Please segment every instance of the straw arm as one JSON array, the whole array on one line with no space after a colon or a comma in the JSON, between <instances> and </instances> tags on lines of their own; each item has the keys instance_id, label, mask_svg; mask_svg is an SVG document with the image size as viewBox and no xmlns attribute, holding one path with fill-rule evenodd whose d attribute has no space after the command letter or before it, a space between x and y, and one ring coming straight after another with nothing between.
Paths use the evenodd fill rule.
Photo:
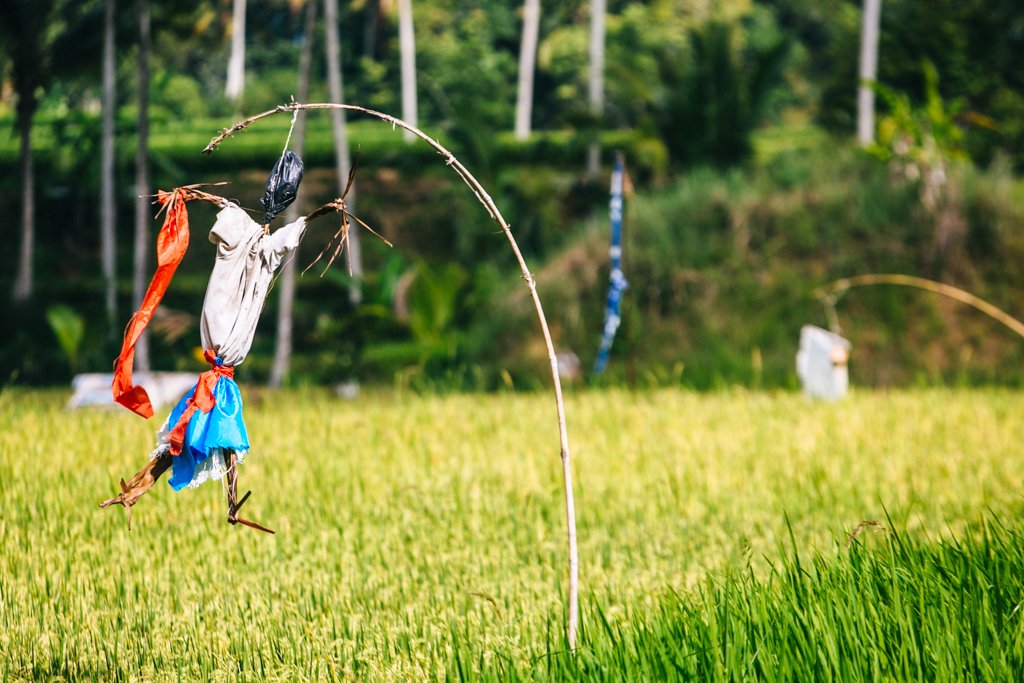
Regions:
<instances>
[{"instance_id":1,"label":"straw arm","mask_svg":"<svg viewBox=\"0 0 1024 683\"><path fill-rule=\"evenodd\" d=\"M319 207L306 215L305 220L308 222L327 214L341 211L345 211L345 203L339 198L325 204Z\"/></svg>"}]
</instances>

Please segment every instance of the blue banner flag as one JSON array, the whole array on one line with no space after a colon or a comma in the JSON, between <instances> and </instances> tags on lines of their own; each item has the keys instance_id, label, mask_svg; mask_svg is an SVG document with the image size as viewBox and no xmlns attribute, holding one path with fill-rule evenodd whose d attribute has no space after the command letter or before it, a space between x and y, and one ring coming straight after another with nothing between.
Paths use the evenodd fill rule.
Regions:
<instances>
[{"instance_id":1,"label":"blue banner flag","mask_svg":"<svg viewBox=\"0 0 1024 683\"><path fill-rule=\"evenodd\" d=\"M622 231L624 163L622 153L616 155L611 179L610 218L611 227L610 256L610 282L605 311L602 338L593 372L595 376L603 372L607 364L614 338L620 323L620 307L622 294L629 286L622 269Z\"/></svg>"}]
</instances>

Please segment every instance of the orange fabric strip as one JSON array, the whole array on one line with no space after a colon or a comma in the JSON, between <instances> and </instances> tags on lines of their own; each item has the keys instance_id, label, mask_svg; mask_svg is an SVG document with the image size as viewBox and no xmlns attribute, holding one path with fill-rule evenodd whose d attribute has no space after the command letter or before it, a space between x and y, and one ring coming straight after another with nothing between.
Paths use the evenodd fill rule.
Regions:
<instances>
[{"instance_id":1,"label":"orange fabric strip","mask_svg":"<svg viewBox=\"0 0 1024 683\"><path fill-rule=\"evenodd\" d=\"M188 246L189 240L189 227L185 192L178 188L169 193L162 191L158 192L157 203L166 207L165 219L157 237L157 258L158 266L146 292L139 310L133 315L127 326L121 351L116 361L112 389L114 400L143 417L150 418L155 414L149 398L143 386L133 384L132 375L136 343L150 321L153 313L161 301Z\"/></svg>"},{"instance_id":2,"label":"orange fabric strip","mask_svg":"<svg viewBox=\"0 0 1024 683\"><path fill-rule=\"evenodd\" d=\"M190 420L197 410L207 414L216 404L212 391L220 377L233 378L233 366L217 365L216 353L209 349L204 351L204 358L211 364L211 369L200 374L195 391L189 400L188 405L169 435L170 451L175 456L180 454L183 447L186 430Z\"/></svg>"}]
</instances>

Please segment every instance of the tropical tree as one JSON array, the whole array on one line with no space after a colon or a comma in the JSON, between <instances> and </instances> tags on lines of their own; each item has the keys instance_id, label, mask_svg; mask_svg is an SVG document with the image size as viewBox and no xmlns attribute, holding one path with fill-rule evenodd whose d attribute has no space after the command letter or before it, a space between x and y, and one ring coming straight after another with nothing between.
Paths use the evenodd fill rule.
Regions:
<instances>
[{"instance_id":1,"label":"tropical tree","mask_svg":"<svg viewBox=\"0 0 1024 683\"><path fill-rule=\"evenodd\" d=\"M1020 0L987 0L983 2L963 2L956 0L884 0L878 37L879 60L876 81L896 91L908 94L914 105L924 104L926 85L920 64L930 61L942 77L943 92L964 98L963 123L977 123L976 116L986 116L994 125L962 126L965 134L964 143L974 161L987 166L1001 149L1018 169L1024 169L1024 70L1019 67L1024 49L1024 20ZM857 91L850 83L857 78L863 13L858 9L861 4L832 0L772 0L782 6L806 7L799 14L806 27L794 33L808 52L806 69L809 78L820 91L818 119L836 133L849 134L857 129ZM879 117L884 116L886 103L878 99Z\"/></svg>"},{"instance_id":2,"label":"tropical tree","mask_svg":"<svg viewBox=\"0 0 1024 683\"><path fill-rule=\"evenodd\" d=\"M34 165L31 135L34 115L38 106L38 93L50 76L48 69L48 53L52 43L48 38L52 33L51 25L56 15L57 5L56 0L10 0L0 4L0 34L4 48L11 65L11 78L16 97L16 114L19 142L21 185L21 238L17 264L17 272L11 298L18 303L28 300L33 295L33 257L35 236Z\"/></svg>"},{"instance_id":3,"label":"tropical tree","mask_svg":"<svg viewBox=\"0 0 1024 683\"><path fill-rule=\"evenodd\" d=\"M100 233L102 269L105 294L104 298L108 327L111 333L115 330L116 304L115 238L116 234L115 177L114 161L115 143L114 125L116 106L115 33L116 0L106 0L104 26L102 80L102 126L100 192Z\"/></svg>"},{"instance_id":4,"label":"tropical tree","mask_svg":"<svg viewBox=\"0 0 1024 683\"><path fill-rule=\"evenodd\" d=\"M325 13L326 53L329 95L332 102L344 103L337 15L337 0L324 0ZM345 193L351 168L351 164L345 115L341 109L331 109L331 115L339 196ZM349 291L351 301L358 304L361 299L361 282L363 271L360 237L358 231L352 230L348 236L349 257L354 281ZM355 185L348 188L346 201L350 207L354 208L355 196Z\"/></svg>"},{"instance_id":5,"label":"tropical tree","mask_svg":"<svg viewBox=\"0 0 1024 683\"><path fill-rule=\"evenodd\" d=\"M966 136L961 122L967 119L963 97L947 101L942 98L939 87L939 74L932 63L926 61L923 68L925 83L924 103L916 107L908 94L896 91L879 84L874 86L889 112L881 118L878 127L877 143L868 148L889 163L896 176L918 184L921 204L934 220L933 255L936 266L946 262L966 235L967 225L963 217L958 183L949 183L951 173L970 160L964 141Z\"/></svg>"},{"instance_id":6,"label":"tropical tree","mask_svg":"<svg viewBox=\"0 0 1024 683\"><path fill-rule=\"evenodd\" d=\"M862 145L868 145L875 140L874 105L874 92L873 85L876 81L877 67L881 0L864 0L862 22L858 96L857 127L858 142Z\"/></svg>"},{"instance_id":7,"label":"tropical tree","mask_svg":"<svg viewBox=\"0 0 1024 683\"><path fill-rule=\"evenodd\" d=\"M519 72L514 132L516 139L523 140L528 139L531 129L531 121L535 65L539 30L540 8L540 0L524 0L523 9L523 25L519 61Z\"/></svg>"},{"instance_id":8,"label":"tropical tree","mask_svg":"<svg viewBox=\"0 0 1024 683\"><path fill-rule=\"evenodd\" d=\"M74 74L95 67L92 34L96 28L92 23L94 4L62 0L4 0L0 5L0 48L6 55L9 63L11 84L16 98L15 110L19 141L21 188L20 242L12 300L23 303L33 297L34 290L35 217L34 160L31 138L34 117L39 105L39 97L57 76Z\"/></svg>"},{"instance_id":9,"label":"tropical tree","mask_svg":"<svg viewBox=\"0 0 1024 683\"><path fill-rule=\"evenodd\" d=\"M677 166L709 163L723 166L741 162L751 154L751 134L763 116L772 90L778 82L789 47L788 40L778 35L765 45L737 50L733 25L713 20L689 32L690 59L681 59L678 54L666 53L662 58L662 78L667 90L665 101L659 105L656 116L660 134L667 146L670 158Z\"/></svg>"},{"instance_id":10,"label":"tropical tree","mask_svg":"<svg viewBox=\"0 0 1024 683\"><path fill-rule=\"evenodd\" d=\"M149 64L151 44L151 17L149 0L136 0L138 26L137 83L137 97L138 115L135 188L133 295L133 309L141 305L147 284L149 243L149 233L151 226L151 203L147 196L150 192L149 181L149 156L148 145L149 123ZM136 344L135 367L140 371L150 371L149 338L148 332L144 332Z\"/></svg>"},{"instance_id":11,"label":"tropical tree","mask_svg":"<svg viewBox=\"0 0 1024 683\"><path fill-rule=\"evenodd\" d=\"M244 88L245 62L245 41L247 0L234 0L233 4L231 49L228 64L225 94L231 100L238 100L242 95Z\"/></svg>"},{"instance_id":12,"label":"tropical tree","mask_svg":"<svg viewBox=\"0 0 1024 683\"><path fill-rule=\"evenodd\" d=\"M589 45L589 77L588 100L590 111L596 124L602 119L604 107L604 73L606 0L592 0ZM587 175L594 178L599 170L599 158L600 150L598 142L594 141L589 145L587 164Z\"/></svg>"},{"instance_id":13,"label":"tropical tree","mask_svg":"<svg viewBox=\"0 0 1024 683\"><path fill-rule=\"evenodd\" d=\"M402 116L405 121L414 127L418 126L417 104L416 69L415 44L412 0L398 0L400 54L401 72ZM414 139L414 135L406 130L402 133L405 141L410 142Z\"/></svg>"},{"instance_id":14,"label":"tropical tree","mask_svg":"<svg viewBox=\"0 0 1024 683\"><path fill-rule=\"evenodd\" d=\"M280 297L278 311L275 353L270 375L269 385L276 388L282 385L289 371L293 345L294 305L296 286L296 260L298 248L282 267L279 279ZM298 74L297 95L299 102L308 100L316 14L316 0L306 0L302 48L300 54ZM292 145L293 151L301 157L304 151L306 120L306 112L301 111L297 113ZM299 218L299 202L295 201L287 208L285 216L286 223L291 223ZM336 0L325 0L325 5L333 4Z\"/></svg>"}]
</instances>

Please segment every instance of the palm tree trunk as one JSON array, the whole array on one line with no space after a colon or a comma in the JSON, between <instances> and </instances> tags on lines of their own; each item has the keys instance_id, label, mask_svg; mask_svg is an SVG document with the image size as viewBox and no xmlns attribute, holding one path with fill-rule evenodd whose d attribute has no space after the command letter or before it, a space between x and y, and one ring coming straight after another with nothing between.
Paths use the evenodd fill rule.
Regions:
<instances>
[{"instance_id":1,"label":"palm tree trunk","mask_svg":"<svg viewBox=\"0 0 1024 683\"><path fill-rule=\"evenodd\" d=\"M519 140L524 140L528 138L531 131L531 122L535 61L538 41L540 7L540 0L525 0L523 8L524 16L519 65L518 92L515 119L515 137Z\"/></svg>"},{"instance_id":2,"label":"palm tree trunk","mask_svg":"<svg viewBox=\"0 0 1024 683\"><path fill-rule=\"evenodd\" d=\"M383 8L382 0L372 0L366 3L365 8L363 47L363 55L371 58L375 58L377 53L378 37L382 20L381 16Z\"/></svg>"},{"instance_id":3,"label":"palm tree trunk","mask_svg":"<svg viewBox=\"0 0 1024 683\"><path fill-rule=\"evenodd\" d=\"M150 24L150 9L149 0L136 0L139 25L139 45L137 65L138 105L138 139L136 156L134 261L133 280L133 303L135 308L141 305L145 291L148 269L149 235L151 220L151 204L147 196L150 192L148 168L148 131ZM149 334L145 331L136 343L135 360L136 369L143 372L150 371Z\"/></svg>"},{"instance_id":4,"label":"palm tree trunk","mask_svg":"<svg viewBox=\"0 0 1024 683\"><path fill-rule=\"evenodd\" d=\"M418 126L417 107L417 93L415 59L415 45L412 0L398 0L400 53L401 69L402 110L404 120L414 127ZM415 136L407 130L403 130L403 139L407 142L411 142Z\"/></svg>"},{"instance_id":5,"label":"palm tree trunk","mask_svg":"<svg viewBox=\"0 0 1024 683\"><path fill-rule=\"evenodd\" d=\"M588 97L591 112L594 118L595 131L593 135L597 135L598 124L603 114L604 101L603 80L605 44L605 26L606 0L592 0L591 7L590 39L589 46L590 67ZM592 178L596 177L599 171L600 153L599 144L596 139L589 145L587 164L587 175Z\"/></svg>"},{"instance_id":6,"label":"palm tree trunk","mask_svg":"<svg viewBox=\"0 0 1024 683\"><path fill-rule=\"evenodd\" d=\"M20 151L22 188L21 239L16 280L12 292L12 299L16 302L25 302L33 296L34 215L34 163L31 142L32 119L36 105L35 97L31 94L21 93L19 97L18 110L18 124L20 139Z\"/></svg>"},{"instance_id":7,"label":"palm tree trunk","mask_svg":"<svg viewBox=\"0 0 1024 683\"><path fill-rule=\"evenodd\" d=\"M289 371L293 345L292 340L296 283L296 260L298 253L297 247L291 257L286 260L282 268L279 280L280 297L278 311L275 353L270 375L269 384L273 389L281 387ZM297 93L298 100L303 103L308 97L316 12L316 0L307 0L302 47L299 62ZM299 111L297 115L293 140L293 151L301 157L304 151L305 127L305 112ZM286 223L291 223L299 218L299 202L295 201L287 208L285 216Z\"/></svg>"},{"instance_id":8,"label":"palm tree trunk","mask_svg":"<svg viewBox=\"0 0 1024 683\"><path fill-rule=\"evenodd\" d=\"M863 7L858 96L857 134L860 145L868 145L874 141L874 91L873 86L877 76L878 47L881 0L864 0Z\"/></svg>"},{"instance_id":9,"label":"palm tree trunk","mask_svg":"<svg viewBox=\"0 0 1024 683\"><path fill-rule=\"evenodd\" d=\"M340 64L340 50L337 19L337 0L324 0L328 83L330 100L337 103L343 103L343 85ZM330 113L335 147L336 169L338 180L339 196L344 193L351 167L345 115L341 109L332 109ZM362 299L361 281L363 274L360 237L358 231L352 229L348 236L349 257L352 269L353 283L349 290L350 300L353 304L358 304ZM356 194L354 184L349 190L346 202L349 207L354 210Z\"/></svg>"},{"instance_id":10,"label":"palm tree trunk","mask_svg":"<svg viewBox=\"0 0 1024 683\"><path fill-rule=\"evenodd\" d=\"M115 167L114 162L115 140L114 125L116 106L115 46L114 19L116 12L116 0L107 0L104 27L103 58L101 171L100 184L100 233L102 269L105 291L105 305L109 334L113 339L116 329L116 281L115 258L116 215L115 204Z\"/></svg>"},{"instance_id":11,"label":"palm tree trunk","mask_svg":"<svg viewBox=\"0 0 1024 683\"><path fill-rule=\"evenodd\" d=\"M233 6L231 51L229 57L225 93L226 97L234 101L240 98L244 90L245 50L245 36L247 0L234 0Z\"/></svg>"}]
</instances>

